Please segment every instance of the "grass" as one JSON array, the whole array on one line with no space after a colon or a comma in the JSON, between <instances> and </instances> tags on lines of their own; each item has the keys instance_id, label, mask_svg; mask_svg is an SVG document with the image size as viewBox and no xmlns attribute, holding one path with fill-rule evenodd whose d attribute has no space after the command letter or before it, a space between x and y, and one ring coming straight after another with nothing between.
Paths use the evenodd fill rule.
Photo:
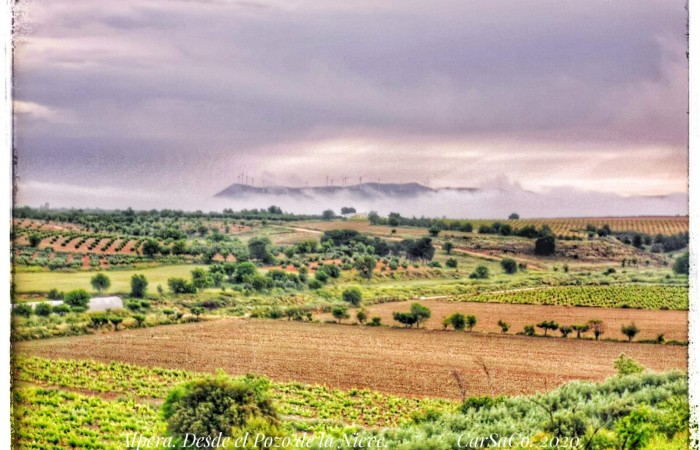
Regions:
<instances>
[{"instance_id":1,"label":"grass","mask_svg":"<svg viewBox=\"0 0 700 450\"><path fill-rule=\"evenodd\" d=\"M14 279L18 293L46 292L54 288L64 292L76 289L92 290L90 280L97 272L56 272L45 271L41 272L17 272ZM159 284L167 290L167 280L171 277L181 277L189 279L191 271L197 268L206 268L206 265L176 265L162 266L145 269L104 271L111 280L111 286L105 294L118 293L125 293L130 291L130 279L133 274L144 274L149 282L149 290L154 291Z\"/></svg>"}]
</instances>

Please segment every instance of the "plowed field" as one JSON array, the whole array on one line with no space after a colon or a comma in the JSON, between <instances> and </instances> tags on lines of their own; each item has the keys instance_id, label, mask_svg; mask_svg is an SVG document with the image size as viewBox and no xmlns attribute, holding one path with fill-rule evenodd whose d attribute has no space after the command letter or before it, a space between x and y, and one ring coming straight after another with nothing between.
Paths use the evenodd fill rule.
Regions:
<instances>
[{"instance_id":1,"label":"plowed field","mask_svg":"<svg viewBox=\"0 0 700 450\"><path fill-rule=\"evenodd\" d=\"M452 372L457 371L465 381L469 395L529 393L544 390L574 379L601 380L615 373L612 363L623 351L652 370L687 369L687 347L553 338L533 338L508 335L396 329L281 321L224 319L213 321L104 334L18 343L14 348L17 353L64 359L92 359L105 362L114 360L151 367L178 368L195 371L214 371L221 368L232 374L255 373L268 376L278 381L296 381L344 388L361 387L394 394L459 399L459 392Z\"/></svg>"}]
</instances>

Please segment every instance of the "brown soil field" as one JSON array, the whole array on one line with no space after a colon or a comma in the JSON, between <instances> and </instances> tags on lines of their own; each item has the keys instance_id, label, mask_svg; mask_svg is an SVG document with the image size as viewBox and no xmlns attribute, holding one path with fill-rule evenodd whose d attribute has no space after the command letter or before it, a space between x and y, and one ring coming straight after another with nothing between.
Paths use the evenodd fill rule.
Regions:
<instances>
[{"instance_id":1,"label":"brown soil field","mask_svg":"<svg viewBox=\"0 0 700 450\"><path fill-rule=\"evenodd\" d=\"M546 390L575 379L602 380L614 374L613 362L623 352L652 370L687 369L687 347L568 339L538 338L493 334L444 332L438 331L248 319L223 319L219 320L74 337L16 343L16 353L63 359L91 359L103 362L120 361L144 366L212 372L220 368L231 374L257 373L279 381L294 381L343 388L367 388L391 394L459 399L459 392L453 373L457 371L466 384L468 395L531 393Z\"/></svg>"},{"instance_id":2,"label":"brown soil field","mask_svg":"<svg viewBox=\"0 0 700 450\"><path fill-rule=\"evenodd\" d=\"M442 320L453 313L472 314L477 317L477 324L472 333L500 333L501 329L497 322L502 319L511 325L509 333L513 334L522 331L526 324L536 324L544 320L553 320L561 325L582 324L592 319L602 320L607 328L602 338L628 340L621 332L621 326L634 322L640 330L635 339L655 339L659 333L664 333L667 340L675 340L688 341L688 311L683 311L585 307L569 307L565 306L459 302L436 300L424 300L419 302L431 309L432 317L420 326L437 331L443 329ZM402 326L391 317L394 311L409 311L412 301L378 304L367 307L369 317L380 316L384 324ZM318 316L322 320L334 320L329 313ZM550 336L561 337L560 331L548 332ZM350 321L355 321L352 309ZM593 338L592 333L588 333L583 336ZM567 339L575 339L574 332ZM538 328L537 333L543 333Z\"/></svg>"}]
</instances>

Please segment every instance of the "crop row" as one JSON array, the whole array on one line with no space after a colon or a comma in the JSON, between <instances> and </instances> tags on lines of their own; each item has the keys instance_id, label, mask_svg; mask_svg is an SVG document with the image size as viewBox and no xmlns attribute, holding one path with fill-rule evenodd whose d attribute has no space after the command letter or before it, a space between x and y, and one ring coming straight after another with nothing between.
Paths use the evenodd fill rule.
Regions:
<instances>
[{"instance_id":1,"label":"crop row","mask_svg":"<svg viewBox=\"0 0 700 450\"><path fill-rule=\"evenodd\" d=\"M687 310L689 305L689 295L688 288L683 286L637 285L609 285L607 286L565 286L542 289L520 290L505 292L484 293L473 296L460 296L456 299L462 301L546 305L575 306L590 306L628 308L655 309Z\"/></svg>"},{"instance_id":2,"label":"crop row","mask_svg":"<svg viewBox=\"0 0 700 450\"><path fill-rule=\"evenodd\" d=\"M278 411L282 414L309 419L349 423L372 428L387 426L397 426L408 422L416 411L432 410L447 411L455 410L455 404L446 400L436 399L414 399L384 394L365 389L352 389L347 391L321 386L315 386L296 383L272 383L271 387ZM197 378L200 374L179 370L150 368L115 362L108 364L82 360L54 360L32 357L17 357L15 361L15 375L17 380L41 385L86 390L98 393L109 393L134 396L147 399L163 398L172 387L179 383Z\"/></svg>"}]
</instances>

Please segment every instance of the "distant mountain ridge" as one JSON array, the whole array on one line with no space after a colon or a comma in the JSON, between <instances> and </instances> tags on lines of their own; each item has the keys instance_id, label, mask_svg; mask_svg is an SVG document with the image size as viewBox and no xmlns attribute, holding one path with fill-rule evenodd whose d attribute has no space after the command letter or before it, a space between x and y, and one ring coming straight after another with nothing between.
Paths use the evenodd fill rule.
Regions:
<instances>
[{"instance_id":1,"label":"distant mountain ridge","mask_svg":"<svg viewBox=\"0 0 700 450\"><path fill-rule=\"evenodd\" d=\"M379 196L401 198L414 198L425 194L442 192L446 191L467 192L473 193L479 190L475 188L440 188L434 189L418 183L377 183L370 182L345 186L322 186L300 187L270 186L253 186L245 184L235 183L217 193L214 197L243 198L260 195L271 196L283 196L301 198L312 198L319 195L324 196L344 195L362 199L370 199Z\"/></svg>"}]
</instances>

